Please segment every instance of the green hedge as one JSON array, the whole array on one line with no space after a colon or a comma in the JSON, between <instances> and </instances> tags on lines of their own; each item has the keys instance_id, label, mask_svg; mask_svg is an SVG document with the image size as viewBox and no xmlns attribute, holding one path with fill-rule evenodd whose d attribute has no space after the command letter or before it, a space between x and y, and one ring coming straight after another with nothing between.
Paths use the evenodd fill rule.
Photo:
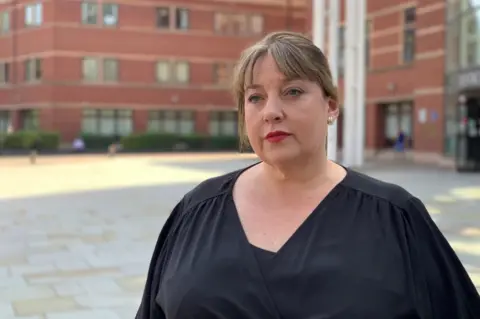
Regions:
<instances>
[{"instance_id":1,"label":"green hedge","mask_svg":"<svg viewBox=\"0 0 480 319\"><path fill-rule=\"evenodd\" d=\"M86 149L91 150L106 150L114 141L115 143L115 136L93 135L95 134L82 134L81 137L83 139Z\"/></svg>"},{"instance_id":2,"label":"green hedge","mask_svg":"<svg viewBox=\"0 0 480 319\"><path fill-rule=\"evenodd\" d=\"M3 149L18 150L22 150L29 149L32 145L35 140L38 139L39 145L40 150L57 150L60 144L60 137L59 133L55 132L37 131L19 131L8 134L0 135L0 145Z\"/></svg>"},{"instance_id":3,"label":"green hedge","mask_svg":"<svg viewBox=\"0 0 480 319\"><path fill-rule=\"evenodd\" d=\"M149 133L141 133L137 134L133 134L122 138L121 143L124 150L129 151L163 151L182 150L193 151L238 150L239 141L237 137L223 136L214 136L192 135L184 136L167 134Z\"/></svg>"}]
</instances>

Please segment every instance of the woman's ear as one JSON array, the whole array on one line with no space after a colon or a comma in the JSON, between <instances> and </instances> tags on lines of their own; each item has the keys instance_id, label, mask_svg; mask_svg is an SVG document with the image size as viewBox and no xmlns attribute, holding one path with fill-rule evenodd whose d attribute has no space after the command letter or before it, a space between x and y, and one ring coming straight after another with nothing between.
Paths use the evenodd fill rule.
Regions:
<instances>
[{"instance_id":1,"label":"woman's ear","mask_svg":"<svg viewBox=\"0 0 480 319\"><path fill-rule=\"evenodd\" d=\"M328 116L329 118L333 118L335 121L339 116L340 110L339 103L330 98L328 100Z\"/></svg>"}]
</instances>

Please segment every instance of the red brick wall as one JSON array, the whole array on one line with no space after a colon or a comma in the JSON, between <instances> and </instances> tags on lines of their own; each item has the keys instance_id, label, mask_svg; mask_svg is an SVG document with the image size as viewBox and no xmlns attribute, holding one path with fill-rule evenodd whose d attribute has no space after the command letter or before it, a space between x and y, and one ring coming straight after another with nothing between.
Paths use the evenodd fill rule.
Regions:
<instances>
[{"instance_id":1,"label":"red brick wall","mask_svg":"<svg viewBox=\"0 0 480 319\"><path fill-rule=\"evenodd\" d=\"M15 62L18 85L0 86L0 109L11 109L38 108L40 112L40 124L43 129L60 129L65 140L71 140L80 130L81 108L131 108L135 110L133 117L135 130L145 130L147 119L147 110L154 108L185 108L198 110L196 127L200 132L208 129L208 110L214 108L233 108L232 98L227 88L216 85L213 80L213 64L217 62L234 62L242 49L257 40L261 36L229 36L214 34L214 12L259 13L264 16L264 31L268 32L290 28L297 31L305 31L305 8L300 6L295 9L285 7L283 3L256 0L248 4L235 4L231 2L188 0L166 3L162 2L161 6L180 6L190 9L189 31L161 30L156 28L155 7L161 5L155 2L135 2L119 0L119 15L118 26L113 28L81 25L80 1L46 0L43 7L43 26L28 29L24 27L24 1L19 1L15 11L18 31L5 36L0 36L0 60ZM81 60L84 56L117 58L119 65L119 82L114 84L86 84L82 82ZM155 62L160 59L173 59L190 61L191 83L184 85L160 85L155 82ZM24 83L23 61L31 57L42 57L43 78L39 83ZM0 10L8 6L0 3Z\"/></svg>"},{"instance_id":2,"label":"red brick wall","mask_svg":"<svg viewBox=\"0 0 480 319\"><path fill-rule=\"evenodd\" d=\"M413 129L414 149L419 151L443 153L444 121L444 103L443 98L445 53L444 49L445 41L445 2L440 0L428 0L417 2L416 9L417 14L416 23L416 58L413 63L407 64L402 63L403 37L403 10L413 4L410 0L367 0L368 18L371 22L370 41L370 67L367 74L366 137L366 144L368 149L377 149L383 147L385 125L382 110L378 104L398 101L413 100L414 104L413 121ZM429 121L424 124L418 123L417 114L420 108L426 108L429 114L436 111L440 117L435 122ZM344 1L341 1L341 20L344 24L345 12ZM339 88L342 93L343 79L339 80ZM311 14L307 20L307 25L311 26ZM310 8L313 3L309 2Z\"/></svg>"}]
</instances>

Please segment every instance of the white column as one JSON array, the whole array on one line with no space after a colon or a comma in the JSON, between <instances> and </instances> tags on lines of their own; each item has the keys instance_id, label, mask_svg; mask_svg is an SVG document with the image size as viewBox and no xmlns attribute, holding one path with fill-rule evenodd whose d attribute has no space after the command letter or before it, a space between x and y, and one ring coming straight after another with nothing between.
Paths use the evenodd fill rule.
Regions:
<instances>
[{"instance_id":1,"label":"white column","mask_svg":"<svg viewBox=\"0 0 480 319\"><path fill-rule=\"evenodd\" d=\"M345 42L344 46L345 50L344 87L344 103L343 126L344 130L343 139L343 164L346 166L350 166L354 165L355 142L356 106L355 108L356 98L355 82L356 54L356 20L357 14L355 10L357 0L346 0Z\"/></svg>"},{"instance_id":2,"label":"white column","mask_svg":"<svg viewBox=\"0 0 480 319\"><path fill-rule=\"evenodd\" d=\"M314 44L320 48L323 52L325 45L325 19L326 13L325 4L325 0L313 0L313 16L312 14L313 20L312 32L313 40Z\"/></svg>"},{"instance_id":3,"label":"white column","mask_svg":"<svg viewBox=\"0 0 480 319\"><path fill-rule=\"evenodd\" d=\"M332 74L334 85L338 86L338 37L339 11L339 0L329 0L329 39L328 58ZM333 124L328 127L328 143L327 154L329 159L333 161L337 161L337 129L338 131L337 120Z\"/></svg>"},{"instance_id":4,"label":"white column","mask_svg":"<svg viewBox=\"0 0 480 319\"><path fill-rule=\"evenodd\" d=\"M366 101L365 97L366 85L365 73L366 65L366 58L365 54L366 46L366 0L355 0L357 6L355 11L357 14L357 46L356 77L357 90L356 103L355 105L357 109L356 116L356 130L355 135L356 139L355 144L356 148L354 165L358 167L362 166L364 163L365 137L366 121L365 115L366 111Z\"/></svg>"}]
</instances>

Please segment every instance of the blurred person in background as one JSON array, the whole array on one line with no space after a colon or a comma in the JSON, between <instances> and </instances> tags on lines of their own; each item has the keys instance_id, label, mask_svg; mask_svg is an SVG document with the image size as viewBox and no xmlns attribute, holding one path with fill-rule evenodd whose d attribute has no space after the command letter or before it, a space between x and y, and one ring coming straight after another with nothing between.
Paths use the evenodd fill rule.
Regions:
<instances>
[{"instance_id":1,"label":"blurred person in background","mask_svg":"<svg viewBox=\"0 0 480 319\"><path fill-rule=\"evenodd\" d=\"M84 152L85 150L85 144L82 138L81 137L77 137L73 142L72 145L72 149L73 147L74 152L79 153Z\"/></svg>"},{"instance_id":2,"label":"blurred person in background","mask_svg":"<svg viewBox=\"0 0 480 319\"><path fill-rule=\"evenodd\" d=\"M35 136L30 145L30 157L29 155L30 162L32 165L36 163L38 155L40 149L41 143L39 136Z\"/></svg>"},{"instance_id":3,"label":"blurred person in background","mask_svg":"<svg viewBox=\"0 0 480 319\"><path fill-rule=\"evenodd\" d=\"M292 32L277 32L269 35L243 52L234 75L234 94L239 114L239 127L243 144L249 144L261 161L245 168L203 182L183 197L173 210L160 233L151 261L144 292L136 317L140 319L301 319L314 318L347 319L365 318L374 319L469 319L480 318L480 298L465 269L419 199L399 186L377 180L328 160L325 147L328 125L333 124L339 114L338 97L325 56L307 37Z\"/></svg>"}]
</instances>

